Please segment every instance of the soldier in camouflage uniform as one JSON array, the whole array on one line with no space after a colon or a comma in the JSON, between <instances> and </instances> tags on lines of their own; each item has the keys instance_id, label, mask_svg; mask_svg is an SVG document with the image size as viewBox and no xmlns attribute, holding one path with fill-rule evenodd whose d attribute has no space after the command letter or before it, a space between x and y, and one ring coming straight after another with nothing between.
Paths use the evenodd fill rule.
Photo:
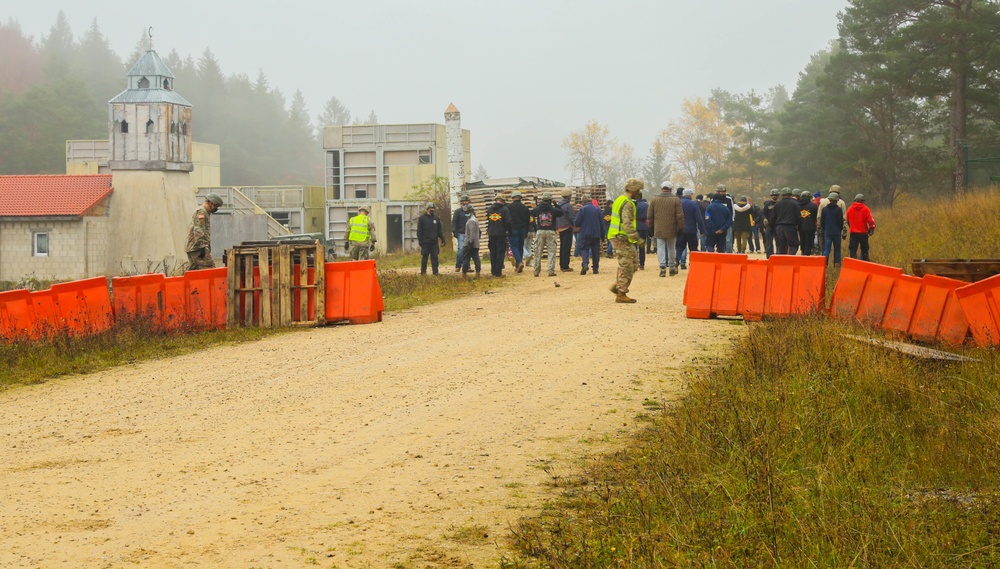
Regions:
<instances>
[{"instance_id":1,"label":"soldier in camouflage uniform","mask_svg":"<svg viewBox=\"0 0 1000 569\"><path fill-rule=\"evenodd\" d=\"M613 204L607 237L613 244L614 253L619 265L616 281L609 290L616 294L616 303L634 303L637 301L627 296L632 279L638 267L638 255L635 245L644 246L645 242L638 234L635 199L640 195L645 183L635 178L629 178L625 185L625 194L617 198Z\"/></svg>"},{"instance_id":2,"label":"soldier in camouflage uniform","mask_svg":"<svg viewBox=\"0 0 1000 569\"><path fill-rule=\"evenodd\" d=\"M188 258L188 270L215 268L215 263L211 253L211 238L210 215L218 210L223 201L217 193L209 193L206 197L204 204L195 210L189 230L185 248Z\"/></svg>"},{"instance_id":3,"label":"soldier in camouflage uniform","mask_svg":"<svg viewBox=\"0 0 1000 569\"><path fill-rule=\"evenodd\" d=\"M369 216L370 211L368 206L360 206L358 215L350 218L349 223L348 243L350 256L352 260L366 260L370 258L370 254L374 249L374 245L376 241L374 225L371 222Z\"/></svg>"}]
</instances>

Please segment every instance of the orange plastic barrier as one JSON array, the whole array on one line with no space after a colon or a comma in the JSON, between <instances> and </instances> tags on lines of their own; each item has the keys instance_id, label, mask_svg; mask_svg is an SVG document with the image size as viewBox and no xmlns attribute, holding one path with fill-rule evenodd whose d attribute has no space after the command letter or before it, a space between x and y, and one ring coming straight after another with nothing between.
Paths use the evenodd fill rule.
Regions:
<instances>
[{"instance_id":1,"label":"orange plastic barrier","mask_svg":"<svg viewBox=\"0 0 1000 569\"><path fill-rule=\"evenodd\" d=\"M189 271L183 275L185 286L184 291L185 297L186 325L195 328L206 328L225 329L227 322L227 271L225 267L193 271Z\"/></svg>"},{"instance_id":2,"label":"orange plastic barrier","mask_svg":"<svg viewBox=\"0 0 1000 569\"><path fill-rule=\"evenodd\" d=\"M923 289L924 282L921 278L909 275L899 274L896 279L886 303L885 311L880 323L881 328L891 332L907 335L912 334L912 326Z\"/></svg>"},{"instance_id":3,"label":"orange plastic barrier","mask_svg":"<svg viewBox=\"0 0 1000 569\"><path fill-rule=\"evenodd\" d=\"M325 315L327 323L347 320L354 324L381 322L384 308L381 291L377 278L374 259L365 261L333 262L325 264Z\"/></svg>"},{"instance_id":4,"label":"orange plastic barrier","mask_svg":"<svg viewBox=\"0 0 1000 569\"><path fill-rule=\"evenodd\" d=\"M163 325L164 290L166 277L161 273L121 277L112 277L113 306L115 319L119 322L129 319L147 319L152 327L157 328Z\"/></svg>"},{"instance_id":5,"label":"orange plastic barrier","mask_svg":"<svg viewBox=\"0 0 1000 569\"><path fill-rule=\"evenodd\" d=\"M918 341L932 342L937 341L952 345L960 345L964 343L969 333L969 325L955 291L966 285L963 281L932 275L924 275L923 291L912 324L911 336Z\"/></svg>"},{"instance_id":6,"label":"orange plastic barrier","mask_svg":"<svg viewBox=\"0 0 1000 569\"><path fill-rule=\"evenodd\" d=\"M970 325L971 331L976 344L982 347L995 347L1000 346L1000 274L981 281L956 289L955 293L963 309L964 314Z\"/></svg>"},{"instance_id":7,"label":"orange plastic barrier","mask_svg":"<svg viewBox=\"0 0 1000 569\"><path fill-rule=\"evenodd\" d=\"M113 323L112 305L107 280L104 276L64 283L53 284L50 290L60 314L60 323L71 335L84 336L94 334L110 329Z\"/></svg>"},{"instance_id":8,"label":"orange plastic barrier","mask_svg":"<svg viewBox=\"0 0 1000 569\"><path fill-rule=\"evenodd\" d=\"M874 325L880 325L885 314L890 295L897 280L903 273L901 269L853 259L847 257L843 262L839 278L832 297L829 314L835 318L854 319Z\"/></svg>"},{"instance_id":9,"label":"orange plastic barrier","mask_svg":"<svg viewBox=\"0 0 1000 569\"><path fill-rule=\"evenodd\" d=\"M64 330L64 326L55 297L50 289L40 291L35 291L30 293L30 300L36 328L35 335L36 338L46 337L50 338L60 333Z\"/></svg>"},{"instance_id":10,"label":"orange plastic barrier","mask_svg":"<svg viewBox=\"0 0 1000 569\"><path fill-rule=\"evenodd\" d=\"M826 258L817 256L797 256L773 255L767 260L768 274L763 315L773 317L784 317L821 312L825 307Z\"/></svg>"},{"instance_id":11,"label":"orange plastic barrier","mask_svg":"<svg viewBox=\"0 0 1000 569\"><path fill-rule=\"evenodd\" d=\"M741 294L741 311L745 321L760 321L764 317L768 291L769 275L769 265L768 260L758 259L748 259L746 266L743 288Z\"/></svg>"},{"instance_id":12,"label":"orange plastic barrier","mask_svg":"<svg viewBox=\"0 0 1000 569\"><path fill-rule=\"evenodd\" d=\"M31 292L26 289L19 289L0 293L0 334L5 340L33 339L38 337L37 325L34 316Z\"/></svg>"},{"instance_id":13,"label":"orange plastic barrier","mask_svg":"<svg viewBox=\"0 0 1000 569\"><path fill-rule=\"evenodd\" d=\"M725 315L733 316L741 314L741 293L743 278L748 260L746 255L736 254L697 252L692 251L689 256L689 268L683 297L687 318L710 318L714 316Z\"/></svg>"}]
</instances>

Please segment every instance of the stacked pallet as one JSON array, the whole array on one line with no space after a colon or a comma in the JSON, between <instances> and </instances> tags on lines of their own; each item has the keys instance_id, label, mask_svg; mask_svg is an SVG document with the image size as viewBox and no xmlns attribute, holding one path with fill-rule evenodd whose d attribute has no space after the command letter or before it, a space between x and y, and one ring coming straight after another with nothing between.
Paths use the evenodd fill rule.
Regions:
<instances>
[{"instance_id":1,"label":"stacked pallet","mask_svg":"<svg viewBox=\"0 0 1000 569\"><path fill-rule=\"evenodd\" d=\"M543 193L548 192L553 196L553 204L557 204L562 199L561 194L564 190L573 191L569 201L575 205L582 199L585 204L596 198L599 207L603 209L608 202L604 185L589 186L542 188L530 187L494 187L474 189L466 191L485 232L486 209L494 203L496 194L504 194L509 205L511 200L510 196L513 191L520 191L522 195L522 202L530 208L535 207L540 201Z\"/></svg>"}]
</instances>

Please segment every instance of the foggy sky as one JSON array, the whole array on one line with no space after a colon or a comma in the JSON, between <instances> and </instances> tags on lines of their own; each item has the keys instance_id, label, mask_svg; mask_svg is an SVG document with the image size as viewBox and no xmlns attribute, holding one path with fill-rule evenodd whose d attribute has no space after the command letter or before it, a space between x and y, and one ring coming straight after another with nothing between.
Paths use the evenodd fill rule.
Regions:
<instances>
[{"instance_id":1,"label":"foggy sky","mask_svg":"<svg viewBox=\"0 0 1000 569\"><path fill-rule=\"evenodd\" d=\"M244 73L254 80L261 70L288 101L297 88L304 94L314 118L332 94L363 119L374 109L381 123L444 123L443 111L453 102L462 113L462 126L472 134L472 170L482 163L493 177L536 176L568 182L562 139L594 118L610 127L611 134L632 145L644 159L657 132L678 116L683 98L708 97L714 87L737 93L784 84L790 94L811 56L837 37L837 13L847 7L847 0L506 0L486 2L478 0L284 0L280 2L257 0L175 0L153 3L113 0L35 0L9 4L2 18L18 20L24 33L40 41L63 9L78 40L95 19L114 51L125 59L151 25L155 50L164 57L172 50L197 60L207 47L214 53L225 74ZM197 140L197 104L194 135Z\"/></svg>"}]
</instances>

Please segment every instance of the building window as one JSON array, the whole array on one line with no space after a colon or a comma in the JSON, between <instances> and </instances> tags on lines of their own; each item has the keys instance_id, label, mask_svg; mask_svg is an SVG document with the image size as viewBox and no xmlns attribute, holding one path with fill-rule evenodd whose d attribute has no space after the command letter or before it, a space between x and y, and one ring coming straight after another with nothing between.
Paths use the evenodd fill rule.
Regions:
<instances>
[{"instance_id":1,"label":"building window","mask_svg":"<svg viewBox=\"0 0 1000 569\"><path fill-rule=\"evenodd\" d=\"M139 82L138 85L140 89L145 89L149 88L150 84L150 82L147 77L142 77Z\"/></svg>"},{"instance_id":2,"label":"building window","mask_svg":"<svg viewBox=\"0 0 1000 569\"><path fill-rule=\"evenodd\" d=\"M180 127L181 131L181 134L186 136L188 133L187 127L187 123L186 122L182 122Z\"/></svg>"},{"instance_id":3,"label":"building window","mask_svg":"<svg viewBox=\"0 0 1000 569\"><path fill-rule=\"evenodd\" d=\"M163 81L163 89L168 90L170 90L170 87L169 80L165 78Z\"/></svg>"},{"instance_id":4,"label":"building window","mask_svg":"<svg viewBox=\"0 0 1000 569\"><path fill-rule=\"evenodd\" d=\"M154 131L154 123L151 119L147 121L146 126L146 134L152 134Z\"/></svg>"},{"instance_id":5,"label":"building window","mask_svg":"<svg viewBox=\"0 0 1000 569\"><path fill-rule=\"evenodd\" d=\"M123 133L128 133L129 131L128 126L129 128L128 122L124 120L122 120L120 126L120 132Z\"/></svg>"},{"instance_id":6,"label":"building window","mask_svg":"<svg viewBox=\"0 0 1000 569\"><path fill-rule=\"evenodd\" d=\"M354 191L354 197L357 199L364 199L368 198L367 185L356 185Z\"/></svg>"},{"instance_id":7,"label":"building window","mask_svg":"<svg viewBox=\"0 0 1000 569\"><path fill-rule=\"evenodd\" d=\"M32 255L36 257L47 257L49 254L49 232L32 232Z\"/></svg>"},{"instance_id":8,"label":"building window","mask_svg":"<svg viewBox=\"0 0 1000 569\"><path fill-rule=\"evenodd\" d=\"M425 150L418 150L418 164L431 164L431 153L430 149Z\"/></svg>"},{"instance_id":9,"label":"building window","mask_svg":"<svg viewBox=\"0 0 1000 569\"><path fill-rule=\"evenodd\" d=\"M172 134L176 134L177 130L177 127L176 123L172 122L170 124L169 132Z\"/></svg>"}]
</instances>

